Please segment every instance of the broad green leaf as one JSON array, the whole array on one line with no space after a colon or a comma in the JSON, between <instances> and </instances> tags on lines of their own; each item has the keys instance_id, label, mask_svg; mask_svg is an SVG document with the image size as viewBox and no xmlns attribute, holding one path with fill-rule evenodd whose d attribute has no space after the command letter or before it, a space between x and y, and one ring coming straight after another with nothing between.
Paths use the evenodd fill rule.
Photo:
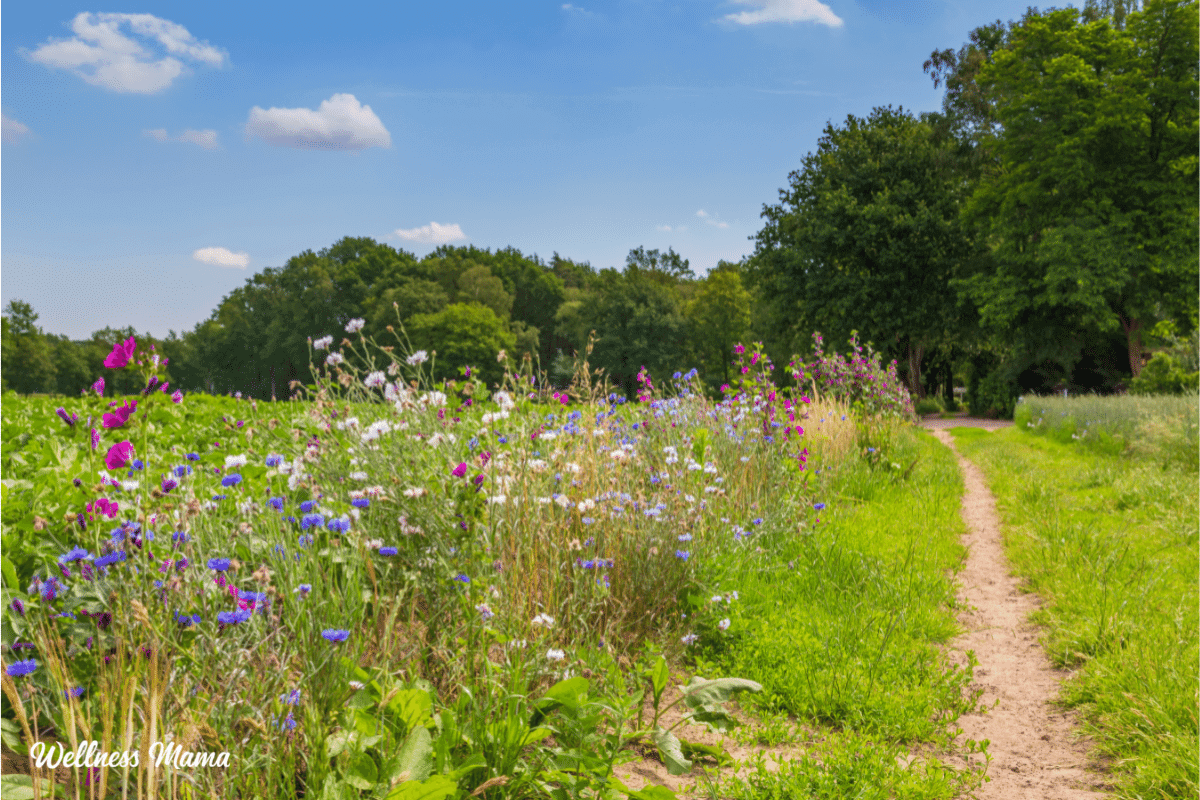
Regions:
<instances>
[{"instance_id":1,"label":"broad green leaf","mask_svg":"<svg viewBox=\"0 0 1200 800\"><path fill-rule=\"evenodd\" d=\"M345 730L339 730L328 736L325 741L326 752L329 757L336 757L344 751L354 736L352 732Z\"/></svg>"},{"instance_id":2,"label":"broad green leaf","mask_svg":"<svg viewBox=\"0 0 1200 800\"><path fill-rule=\"evenodd\" d=\"M662 696L669 678L669 668L664 657L660 655L657 661L648 673L653 688L653 692L656 699Z\"/></svg>"},{"instance_id":3,"label":"broad green leaf","mask_svg":"<svg viewBox=\"0 0 1200 800\"><path fill-rule=\"evenodd\" d=\"M430 718L432 710L432 699L428 691L418 688L399 691L388 703L388 709L403 721L406 731L411 731L418 727L424 727Z\"/></svg>"},{"instance_id":4,"label":"broad green leaf","mask_svg":"<svg viewBox=\"0 0 1200 800\"><path fill-rule=\"evenodd\" d=\"M568 708L575 709L586 697L590 689L590 681L582 677L573 677L558 682L545 693L544 699L553 700Z\"/></svg>"},{"instance_id":5,"label":"broad green leaf","mask_svg":"<svg viewBox=\"0 0 1200 800\"><path fill-rule=\"evenodd\" d=\"M735 693L742 691L762 692L762 685L749 679L733 678L725 678L710 680L694 677L683 689L685 696L684 702L689 708L698 709L714 704L719 704L725 702Z\"/></svg>"},{"instance_id":6,"label":"broad green leaf","mask_svg":"<svg viewBox=\"0 0 1200 800\"><path fill-rule=\"evenodd\" d=\"M417 726L409 733L398 754L393 774L389 776L391 781L407 772L408 780L421 781L428 778L433 768L433 753L430 733L425 726Z\"/></svg>"},{"instance_id":7,"label":"broad green leaf","mask_svg":"<svg viewBox=\"0 0 1200 800\"><path fill-rule=\"evenodd\" d=\"M697 710L689 715L688 719L703 724L713 731L725 732L731 730L739 725L738 721L730 714L721 710Z\"/></svg>"},{"instance_id":8,"label":"broad green leaf","mask_svg":"<svg viewBox=\"0 0 1200 800\"><path fill-rule=\"evenodd\" d=\"M386 795L386 800L443 800L452 796L458 791L457 783L446 776L438 775L419 782L407 782L399 784Z\"/></svg>"},{"instance_id":9,"label":"broad green leaf","mask_svg":"<svg viewBox=\"0 0 1200 800\"><path fill-rule=\"evenodd\" d=\"M681 749L685 756L693 759L698 756L709 756L715 759L719 766L732 765L734 760L723 747L715 745L708 745L680 739Z\"/></svg>"},{"instance_id":10,"label":"broad green leaf","mask_svg":"<svg viewBox=\"0 0 1200 800\"><path fill-rule=\"evenodd\" d=\"M657 748L661 759L671 775L679 775L688 774L693 763L684 756L679 740L670 732L661 728L657 728L652 732L651 736Z\"/></svg>"},{"instance_id":11,"label":"broad green leaf","mask_svg":"<svg viewBox=\"0 0 1200 800\"><path fill-rule=\"evenodd\" d=\"M354 759L346 773L345 781L358 789L363 790L372 788L378 783L378 773L374 759L365 753L361 753Z\"/></svg>"}]
</instances>

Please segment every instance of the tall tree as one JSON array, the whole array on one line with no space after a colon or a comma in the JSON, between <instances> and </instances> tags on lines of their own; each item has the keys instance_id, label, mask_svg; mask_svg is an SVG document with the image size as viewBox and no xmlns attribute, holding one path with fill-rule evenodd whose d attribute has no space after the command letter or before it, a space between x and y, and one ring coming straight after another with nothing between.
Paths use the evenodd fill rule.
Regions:
<instances>
[{"instance_id":1,"label":"tall tree","mask_svg":"<svg viewBox=\"0 0 1200 800\"><path fill-rule=\"evenodd\" d=\"M959 220L969 183L964 177L958 144L943 128L906 113L904 109L876 108L866 120L850 115L843 126L827 125L815 151L804 159L802 168L789 174L789 187L780 190L780 204L764 207L765 227L756 235L756 251L749 264L751 277L777 306L780 318L790 320L794 332L820 330L832 341L846 340L854 329L886 352L901 352L907 359L910 391L919 396L923 394L920 370L924 350L943 341L958 324L957 302L948 281L975 250Z\"/></svg>"},{"instance_id":2,"label":"tall tree","mask_svg":"<svg viewBox=\"0 0 1200 800\"><path fill-rule=\"evenodd\" d=\"M692 347L698 358L702 376L712 389L730 382L732 352L735 345L748 339L751 326L751 296L743 284L739 265L721 261L700 283L694 296L686 308Z\"/></svg>"},{"instance_id":3,"label":"tall tree","mask_svg":"<svg viewBox=\"0 0 1200 800\"><path fill-rule=\"evenodd\" d=\"M946 105L977 121L988 157L982 180L966 211L992 245L992 265L966 283L987 328L1016 335L1033 330L1063 340L1091 331L1097 336L1120 329L1126 340L1129 370L1136 377L1143 363L1141 332L1166 316L1188 328L1197 318L1196 270L1198 86L1197 5L1195 0L1148 0L1139 11L1133 3L1114 2L1029 14L1005 31L991 25L972 33L972 44L951 59L936 53L948 90Z\"/></svg>"}]
</instances>

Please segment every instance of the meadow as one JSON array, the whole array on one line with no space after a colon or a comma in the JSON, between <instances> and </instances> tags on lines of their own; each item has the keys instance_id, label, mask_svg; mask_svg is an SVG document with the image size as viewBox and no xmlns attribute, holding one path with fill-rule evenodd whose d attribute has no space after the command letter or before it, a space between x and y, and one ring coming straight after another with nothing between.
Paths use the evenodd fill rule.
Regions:
<instances>
[{"instance_id":1,"label":"meadow","mask_svg":"<svg viewBox=\"0 0 1200 800\"><path fill-rule=\"evenodd\" d=\"M134 397L102 397L102 382L76 399L5 396L3 421L4 795L98 797L671 797L666 787L628 788L613 772L622 762L651 757L679 776L729 762L724 746L688 740L691 728L724 734L737 726L728 701L762 694L762 705L835 731L845 725L880 739L887 754L909 743L936 740L953 752L952 722L968 672L942 662L931 647L953 630L944 613L953 530L934 549L914 551L909 528L892 540L825 543L822 515L908 481L927 487L940 478L912 468L932 446L900 428L908 397L869 351L816 364L808 393L777 390L762 348L736 348L738 381L719 402L705 397L695 371L658 382L642 370L635 400L607 392L582 368L567 392L546 388L529 367L505 363L503 384L491 390L467 367L455 381L431 381L428 354L328 336L313 343L317 377L304 402L267 403L224 397L168 395L156 356L118 342L106 366L139 374L147 389ZM884 638L851 645L868 627L845 606L825 603L822 634L848 646L828 649L800 694L794 665L778 674L732 675L755 659L736 656L762 633L751 611L767 601L760 571L783 566L847 600L868 586L873 615L925 585L937 591ZM880 566L888 548L904 548L926 568L896 587ZM101 757L62 758L94 741ZM904 696L889 707L887 683L904 682ZM975 779L952 771L937 778L946 787ZM853 672L847 688L840 687L839 659ZM826 384L855 390L816 396Z\"/></svg>"}]
</instances>

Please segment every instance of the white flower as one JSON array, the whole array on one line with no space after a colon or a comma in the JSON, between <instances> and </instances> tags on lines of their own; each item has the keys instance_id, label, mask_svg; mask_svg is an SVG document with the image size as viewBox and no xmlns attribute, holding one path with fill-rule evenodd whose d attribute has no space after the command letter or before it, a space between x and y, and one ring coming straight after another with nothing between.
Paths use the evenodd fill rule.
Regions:
<instances>
[{"instance_id":1,"label":"white flower","mask_svg":"<svg viewBox=\"0 0 1200 800\"><path fill-rule=\"evenodd\" d=\"M373 371L364 380L364 385L368 388L373 388L383 386L386 382L386 375L381 371Z\"/></svg>"},{"instance_id":2,"label":"white flower","mask_svg":"<svg viewBox=\"0 0 1200 800\"><path fill-rule=\"evenodd\" d=\"M421 397L421 402L428 406L437 407L443 407L446 403L446 395L441 392L434 391L432 392L428 392Z\"/></svg>"},{"instance_id":3,"label":"white flower","mask_svg":"<svg viewBox=\"0 0 1200 800\"><path fill-rule=\"evenodd\" d=\"M350 687L356 691L360 690L365 688L365 684L361 682L354 680L350 680L348 683Z\"/></svg>"},{"instance_id":4,"label":"white flower","mask_svg":"<svg viewBox=\"0 0 1200 800\"><path fill-rule=\"evenodd\" d=\"M313 348L316 350L324 350L331 346L333 340L333 336L326 336L313 341Z\"/></svg>"},{"instance_id":5,"label":"white flower","mask_svg":"<svg viewBox=\"0 0 1200 800\"><path fill-rule=\"evenodd\" d=\"M557 649L549 649L546 654L547 659L551 661L560 661L564 659L565 655L564 651Z\"/></svg>"},{"instance_id":6,"label":"white flower","mask_svg":"<svg viewBox=\"0 0 1200 800\"><path fill-rule=\"evenodd\" d=\"M492 399L500 408L503 411L508 411L515 408L515 403L508 393L501 391L493 394Z\"/></svg>"},{"instance_id":7,"label":"white flower","mask_svg":"<svg viewBox=\"0 0 1200 800\"><path fill-rule=\"evenodd\" d=\"M506 496L503 494L497 494L499 495L494 495L488 498L487 503L494 505L501 505L505 504L506 500Z\"/></svg>"},{"instance_id":8,"label":"white flower","mask_svg":"<svg viewBox=\"0 0 1200 800\"><path fill-rule=\"evenodd\" d=\"M387 383L384 388L384 398L389 401L394 401L399 397L399 392L396 386L391 383Z\"/></svg>"},{"instance_id":9,"label":"white flower","mask_svg":"<svg viewBox=\"0 0 1200 800\"><path fill-rule=\"evenodd\" d=\"M349 321L345 327L345 330L349 333L354 333L360 331L365 325L365 320L361 318L354 318Z\"/></svg>"},{"instance_id":10,"label":"white flower","mask_svg":"<svg viewBox=\"0 0 1200 800\"><path fill-rule=\"evenodd\" d=\"M590 511L595 508L595 500L588 498L579 502L577 507L580 514Z\"/></svg>"},{"instance_id":11,"label":"white flower","mask_svg":"<svg viewBox=\"0 0 1200 800\"><path fill-rule=\"evenodd\" d=\"M135 492L139 487L139 481L131 480L121 481L121 487L123 491L130 492Z\"/></svg>"},{"instance_id":12,"label":"white flower","mask_svg":"<svg viewBox=\"0 0 1200 800\"><path fill-rule=\"evenodd\" d=\"M418 498L427 494L427 490L423 487L414 487L403 490L404 497L413 498L413 499Z\"/></svg>"},{"instance_id":13,"label":"white flower","mask_svg":"<svg viewBox=\"0 0 1200 800\"><path fill-rule=\"evenodd\" d=\"M539 613L531 621L534 626L537 626L549 628L553 627L554 623L554 618L544 613Z\"/></svg>"},{"instance_id":14,"label":"white flower","mask_svg":"<svg viewBox=\"0 0 1200 800\"><path fill-rule=\"evenodd\" d=\"M715 595L711 597L711 602L718 603L724 601L724 597L721 595Z\"/></svg>"},{"instance_id":15,"label":"white flower","mask_svg":"<svg viewBox=\"0 0 1200 800\"><path fill-rule=\"evenodd\" d=\"M690 633L680 638L681 642L686 645L689 645L696 641L699 637L695 633Z\"/></svg>"},{"instance_id":16,"label":"white flower","mask_svg":"<svg viewBox=\"0 0 1200 800\"><path fill-rule=\"evenodd\" d=\"M245 454L240 454L238 455L234 455L226 456L224 463L225 469L246 466L248 459Z\"/></svg>"},{"instance_id":17,"label":"white flower","mask_svg":"<svg viewBox=\"0 0 1200 800\"><path fill-rule=\"evenodd\" d=\"M367 480L369 477L368 473L360 471L350 473L349 477L354 480L363 481Z\"/></svg>"},{"instance_id":18,"label":"white flower","mask_svg":"<svg viewBox=\"0 0 1200 800\"><path fill-rule=\"evenodd\" d=\"M343 363L345 359L339 352L333 352L328 355L325 360L325 363L330 366L334 366Z\"/></svg>"},{"instance_id":19,"label":"white flower","mask_svg":"<svg viewBox=\"0 0 1200 800\"><path fill-rule=\"evenodd\" d=\"M428 360L428 353L424 350L419 350L407 357L406 362L411 366L416 366L425 362Z\"/></svg>"},{"instance_id":20,"label":"white flower","mask_svg":"<svg viewBox=\"0 0 1200 800\"><path fill-rule=\"evenodd\" d=\"M718 628L723 631L728 629L731 623L729 618L723 618L718 624Z\"/></svg>"},{"instance_id":21,"label":"white flower","mask_svg":"<svg viewBox=\"0 0 1200 800\"><path fill-rule=\"evenodd\" d=\"M546 461L541 459L533 459L527 462L527 465L530 470L537 473L545 472L548 466Z\"/></svg>"}]
</instances>

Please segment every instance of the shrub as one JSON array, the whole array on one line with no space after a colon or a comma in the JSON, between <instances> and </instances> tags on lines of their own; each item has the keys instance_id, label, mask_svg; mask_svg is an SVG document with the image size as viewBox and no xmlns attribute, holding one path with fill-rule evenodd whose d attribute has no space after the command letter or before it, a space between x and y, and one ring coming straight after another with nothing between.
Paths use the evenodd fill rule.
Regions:
<instances>
[{"instance_id":1,"label":"shrub","mask_svg":"<svg viewBox=\"0 0 1200 800\"><path fill-rule=\"evenodd\" d=\"M814 349L813 359L807 363L794 355L790 366L797 385L802 385L806 375L811 381L815 394L829 396L846 402L859 414L910 417L914 414L911 396L898 376L896 360L892 361L885 370L881 365L881 356L868 345L859 344L857 331L852 331L850 342L853 355L850 359L835 352L826 354L822 335L818 332L813 333Z\"/></svg>"},{"instance_id":2,"label":"shrub","mask_svg":"<svg viewBox=\"0 0 1200 800\"><path fill-rule=\"evenodd\" d=\"M1155 354L1139 375L1131 380L1129 390L1131 394L1142 395L1151 395L1166 394L1179 395L1189 391L1195 392L1200 384L1200 372L1187 372L1181 362L1164 351Z\"/></svg>"}]
</instances>

